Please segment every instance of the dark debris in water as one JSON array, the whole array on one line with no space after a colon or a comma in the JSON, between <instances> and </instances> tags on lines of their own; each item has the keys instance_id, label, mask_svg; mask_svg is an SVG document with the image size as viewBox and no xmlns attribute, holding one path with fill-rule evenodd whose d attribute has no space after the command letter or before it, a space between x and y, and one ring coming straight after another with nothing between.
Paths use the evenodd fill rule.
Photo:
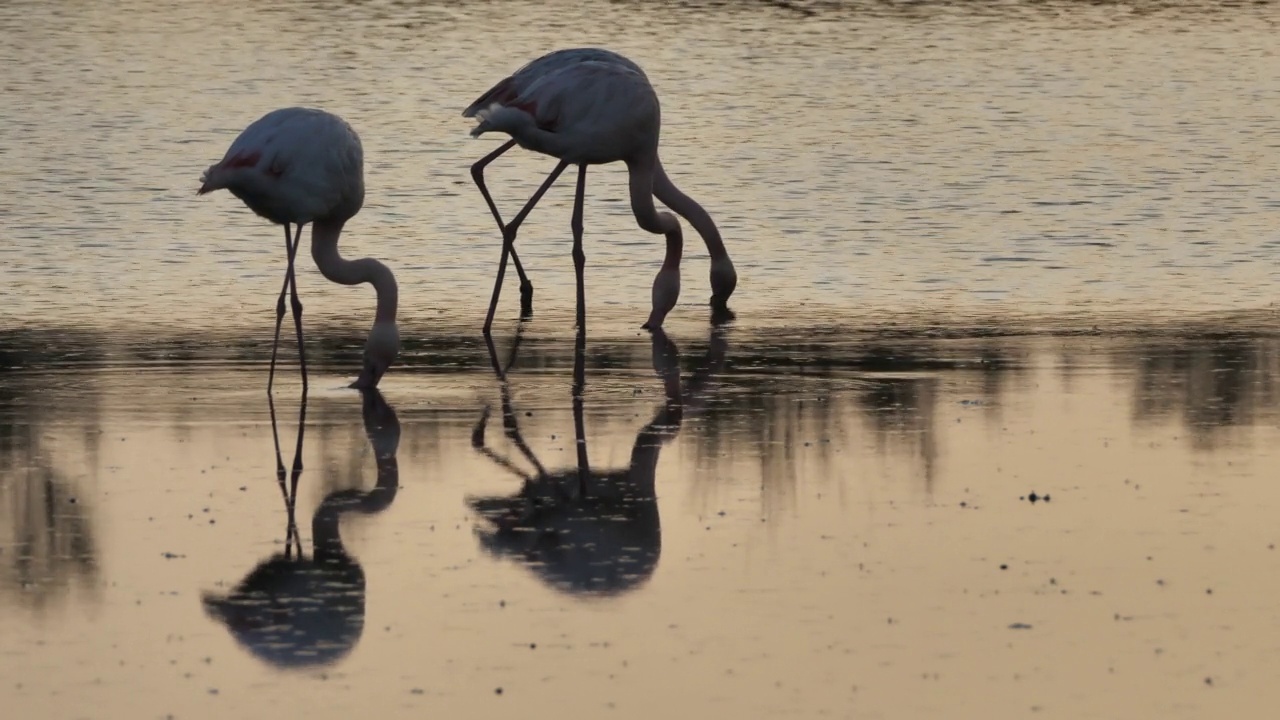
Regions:
<instances>
[{"instance_id":1,"label":"dark debris in water","mask_svg":"<svg viewBox=\"0 0 1280 720\"><path fill-rule=\"evenodd\" d=\"M1040 495L1033 491L1028 495L1018 497L1022 500L1028 501L1033 504L1039 502L1050 502L1051 497L1048 493Z\"/></svg>"},{"instance_id":2,"label":"dark debris in water","mask_svg":"<svg viewBox=\"0 0 1280 720\"><path fill-rule=\"evenodd\" d=\"M1032 625L1025 623L1020 622L1016 622L1009 625L1009 629L1021 630L1025 630L1032 629Z\"/></svg>"}]
</instances>

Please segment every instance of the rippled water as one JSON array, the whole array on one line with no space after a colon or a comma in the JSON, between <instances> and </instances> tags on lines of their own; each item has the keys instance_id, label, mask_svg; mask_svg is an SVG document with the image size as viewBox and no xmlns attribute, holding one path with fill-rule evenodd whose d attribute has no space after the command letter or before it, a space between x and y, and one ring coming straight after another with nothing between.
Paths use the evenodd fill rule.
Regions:
<instances>
[{"instance_id":1,"label":"rippled water","mask_svg":"<svg viewBox=\"0 0 1280 720\"><path fill-rule=\"evenodd\" d=\"M1275 336L1278 239L1276 11L1271 4L1011 2L466 3L380 2L170 2L12 2L0 5L0 129L3 304L0 313L0 701L4 717L605 717L1262 717L1277 700L1274 632L1280 353ZM620 167L590 172L586 243L590 338L574 344L569 180L553 190L522 231L519 245L536 287L534 320L517 328L512 279L491 350L480 335L500 238L466 170L497 141L471 139L460 109L507 72L549 48L607 45L642 63L664 101L663 163L719 222L741 277L730 327L708 331L705 250L689 237L681 303L658 339L640 331L661 246L633 225ZM344 253L384 258L400 280L404 353L375 396L343 389L357 366L373 293L328 284L305 257L299 265L313 375L304 414L291 341L273 406L264 394L272 315L284 265L279 234L225 193L196 198L198 179L244 125L276 106L319 105L349 118L365 140L368 201L343 238ZM509 216L554 163L516 150L489 168L490 185Z\"/></svg>"},{"instance_id":2,"label":"rippled water","mask_svg":"<svg viewBox=\"0 0 1280 720\"><path fill-rule=\"evenodd\" d=\"M226 194L195 198L199 175L249 122L277 106L311 103L344 115L363 133L369 198L343 241L348 252L384 257L400 278L405 322L428 326L440 314L482 318L498 253L498 234L466 171L496 140L473 140L459 110L512 68L551 48L595 43L620 50L644 65L664 100L664 158L675 179L717 217L742 276L736 307L760 316L806 303L809 319L926 309L934 314L1082 312L1163 315L1270 307L1277 278L1275 107L1280 86L1274 67L1275 10L1267 3L1220 10L1208 5L1033 3L998 4L802 3L790 4L504 3L114 3L109 6L16 2L0 11L5 66L0 211L6 215L6 313L13 323L207 327L269 319L283 263L280 235ZM622 169L593 169L587 213L588 292L595 316L642 322L661 247L630 218ZM569 317L573 291L568 232L572 182L565 181L532 217L519 241L538 289L539 311ZM490 168L499 203L510 215L554 163L546 158L514 151ZM332 286L304 259L301 284L312 318L371 313L369 292ZM672 321L701 316L707 295L705 250L691 237L681 306Z\"/></svg>"}]
</instances>

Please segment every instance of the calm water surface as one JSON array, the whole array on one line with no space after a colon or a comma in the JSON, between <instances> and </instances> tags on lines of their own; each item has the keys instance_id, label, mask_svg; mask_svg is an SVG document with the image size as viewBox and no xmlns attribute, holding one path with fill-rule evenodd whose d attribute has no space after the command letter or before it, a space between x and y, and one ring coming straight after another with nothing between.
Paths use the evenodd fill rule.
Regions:
<instances>
[{"instance_id":1,"label":"calm water surface","mask_svg":"<svg viewBox=\"0 0 1280 720\"><path fill-rule=\"evenodd\" d=\"M0 714L19 718L442 717L1268 717L1280 698L1277 450L1280 446L1280 355L1273 302L1280 258L1275 33L1280 14L1272 5L1016 3L685 3L126 2L9 2L0 7L0 160L0 273ZM587 208L589 339L574 343L568 230L572 183L557 186L521 232L521 254L536 284L535 319L517 328L512 283L490 349L479 335L500 239L466 169L497 141L470 139L459 110L511 69L552 47L609 45L643 64L663 98L665 166L719 221L740 273L736 323L709 331L706 250L689 237L681 302L662 337L640 332L661 245L633 226L621 168L592 169ZM372 292L327 284L305 257L299 265L313 371L304 406L291 343L274 405L264 394L272 315L283 268L280 235L226 194L196 198L197 180L243 126L276 106L317 104L349 118L365 139L368 201L343 238L346 255L385 258L400 279L404 355L375 395L347 390L372 311ZM513 151L488 172L508 216L552 166L551 160Z\"/></svg>"},{"instance_id":2,"label":"calm water surface","mask_svg":"<svg viewBox=\"0 0 1280 720\"><path fill-rule=\"evenodd\" d=\"M0 691L15 717L174 717L387 715L582 717L707 713L752 717L1024 717L1034 710L1054 717L1254 717L1275 699L1277 452L1280 442L1280 349L1275 340L1225 336L1134 339L865 340L854 346L823 339L777 343L738 328L686 341L592 342L581 356L558 334L529 330L494 347L502 383L483 344L443 343L433 369L401 371L381 396L359 397L331 373L315 376L299 434L298 386L290 382L268 406L260 366L85 367L9 372L0 386L0 636ZM571 401L577 360L586 386L580 411Z\"/></svg>"}]
</instances>

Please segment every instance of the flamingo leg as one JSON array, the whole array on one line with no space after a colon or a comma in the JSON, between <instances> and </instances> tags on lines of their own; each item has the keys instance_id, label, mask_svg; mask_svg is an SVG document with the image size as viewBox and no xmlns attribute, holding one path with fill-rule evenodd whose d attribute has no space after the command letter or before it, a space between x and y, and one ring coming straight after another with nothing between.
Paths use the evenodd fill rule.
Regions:
<instances>
[{"instance_id":1,"label":"flamingo leg","mask_svg":"<svg viewBox=\"0 0 1280 720\"><path fill-rule=\"evenodd\" d=\"M288 507L288 520L293 529L299 559L303 558L300 534L296 526L296 505L297 489L303 468L302 453L305 425L305 420L307 404L307 392L304 386L299 408L298 429L297 440L290 481L290 489ZM300 225L298 235L302 230Z\"/></svg>"},{"instance_id":2,"label":"flamingo leg","mask_svg":"<svg viewBox=\"0 0 1280 720\"><path fill-rule=\"evenodd\" d=\"M584 406L585 372L585 343L586 335L584 327L579 326L576 334L575 345L573 397L573 406L575 429L575 440L578 464L579 498L585 498L587 494L587 482L590 472L585 433Z\"/></svg>"},{"instance_id":3,"label":"flamingo leg","mask_svg":"<svg viewBox=\"0 0 1280 720\"><path fill-rule=\"evenodd\" d=\"M272 354L269 371L268 394L272 392L280 335L285 308L286 293L291 293L291 302L297 335L303 381L304 394L307 388L307 376L301 324L302 305L297 294L294 265L298 245L303 225L299 224L296 232L291 238L290 231L290 224L286 223L284 227L286 245L287 267L284 282L277 302L276 311L277 319L274 336Z\"/></svg>"},{"instance_id":4,"label":"flamingo leg","mask_svg":"<svg viewBox=\"0 0 1280 720\"><path fill-rule=\"evenodd\" d=\"M510 352L506 365L502 367L499 373L500 379L506 381L506 374L514 365L518 357L518 352L521 342L525 325L521 324L517 326ZM496 360L496 356L492 356L491 361Z\"/></svg>"},{"instance_id":5,"label":"flamingo leg","mask_svg":"<svg viewBox=\"0 0 1280 720\"><path fill-rule=\"evenodd\" d=\"M572 251L575 268L577 297L576 320L579 331L585 333L585 282L584 278L585 254L582 246L584 201L587 164L580 165L571 224L574 242Z\"/></svg>"},{"instance_id":6,"label":"flamingo leg","mask_svg":"<svg viewBox=\"0 0 1280 720\"><path fill-rule=\"evenodd\" d=\"M284 282L278 300L276 308L277 321L275 329L272 353L269 373L268 392L269 396L272 391L279 341L280 332L285 311L285 296L291 284L292 273L290 260L285 276ZM286 258L292 257L292 245L290 233L290 227L287 222L284 226L286 248Z\"/></svg>"},{"instance_id":7,"label":"flamingo leg","mask_svg":"<svg viewBox=\"0 0 1280 720\"><path fill-rule=\"evenodd\" d=\"M472 178L480 191L500 230L504 230L504 223L484 181L483 172L485 167L517 144L515 140L510 140L474 164L471 169ZM521 283L521 318L525 319L532 315L532 304L533 286L522 266L513 246L510 252Z\"/></svg>"},{"instance_id":8,"label":"flamingo leg","mask_svg":"<svg viewBox=\"0 0 1280 720\"><path fill-rule=\"evenodd\" d=\"M299 224L289 251L289 261L287 271L291 295L291 306L295 324L303 387L304 403L308 387L307 369L305 355L305 348L303 339L302 318L303 307L299 298L296 283L295 260L301 236L303 225Z\"/></svg>"},{"instance_id":9,"label":"flamingo leg","mask_svg":"<svg viewBox=\"0 0 1280 720\"><path fill-rule=\"evenodd\" d=\"M519 227L546 192L568 165L568 161L561 161L512 221L503 227L503 249L490 305L484 326L483 331L486 336L490 334L492 323L501 291L502 282L504 278L508 255L513 248L513 244Z\"/></svg>"}]
</instances>

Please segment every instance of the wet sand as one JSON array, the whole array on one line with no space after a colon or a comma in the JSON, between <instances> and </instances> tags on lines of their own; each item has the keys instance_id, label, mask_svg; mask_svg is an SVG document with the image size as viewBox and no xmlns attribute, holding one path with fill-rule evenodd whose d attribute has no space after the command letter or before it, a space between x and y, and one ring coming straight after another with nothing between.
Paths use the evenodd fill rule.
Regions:
<instances>
[{"instance_id":1,"label":"wet sand","mask_svg":"<svg viewBox=\"0 0 1280 720\"><path fill-rule=\"evenodd\" d=\"M1259 336L892 338L777 344L745 324L665 344L642 337L587 342L581 358L588 495L580 497L573 393L577 355L572 337L534 322L520 335L498 334L494 358L507 369L506 399L484 343L425 342L376 398L341 388L342 375L317 370L307 402L299 457L297 381L287 380L275 403L284 480L280 485L262 362L72 362L0 375L3 483L0 546L0 676L14 717L223 717L230 713L312 715L571 716L731 713L749 717L1056 716L1249 716L1275 694L1270 678L1276 552L1277 340ZM513 419L529 455L503 429L505 415ZM499 461L478 450L476 428L489 407L482 443ZM299 539L288 544L291 493ZM7 358L40 351L5 345ZM340 362L320 351L317 367Z\"/></svg>"}]
</instances>

